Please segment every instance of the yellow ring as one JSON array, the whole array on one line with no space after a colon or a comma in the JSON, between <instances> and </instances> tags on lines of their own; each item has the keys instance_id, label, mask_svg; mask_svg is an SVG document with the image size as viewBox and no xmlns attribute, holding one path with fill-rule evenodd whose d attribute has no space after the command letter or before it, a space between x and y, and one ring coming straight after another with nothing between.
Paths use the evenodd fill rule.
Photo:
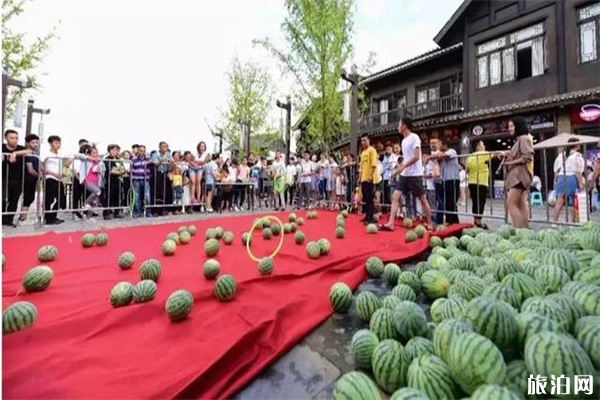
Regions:
<instances>
[{"instance_id":1,"label":"yellow ring","mask_svg":"<svg viewBox=\"0 0 600 400\"><path fill-rule=\"evenodd\" d=\"M280 233L280 241L278 246L276 249L268 258L274 258L280 250L283 244L284 234L283 224L280 219L275 216L264 216L256 221L253 225L249 233L249 239L246 244L246 249L250 258L255 262L260 263L261 259L255 257L252 253L250 249L250 244L252 235L258 224L262 224L263 220L267 219L268 220L273 220L279 224L281 228Z\"/></svg>"}]
</instances>

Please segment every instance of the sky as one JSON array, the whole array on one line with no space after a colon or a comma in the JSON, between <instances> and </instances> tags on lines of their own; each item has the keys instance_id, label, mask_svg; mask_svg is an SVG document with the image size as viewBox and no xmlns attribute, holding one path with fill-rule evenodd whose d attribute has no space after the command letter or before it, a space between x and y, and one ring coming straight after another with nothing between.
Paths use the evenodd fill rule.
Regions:
<instances>
[{"instance_id":1,"label":"sky","mask_svg":"<svg viewBox=\"0 0 600 400\"><path fill-rule=\"evenodd\" d=\"M292 89L293 81L283 78L276 62L263 50L252 46L252 39L268 37L280 47L283 42L279 27L285 16L284 0L232 0L226 1L172 0L31 0L24 14L11 26L16 30L23 31L30 40L56 26L59 38L38 70L42 90L30 94L38 108L51 108L51 114L44 117L44 135L57 134L62 137L65 152L76 151L78 139L85 138L100 145L101 150L112 142L128 148L132 143L144 143L151 149L156 148L161 140L167 141L172 149L194 149L198 141L203 140L213 149L213 140L205 119L211 125L218 121L219 107L223 108L227 101L226 72L234 56L263 64L271 72L277 96L283 100ZM437 47L432 40L463 0L356 0L353 41L356 51L350 63L363 64L371 51L376 53L374 72ZM272 123L279 127L280 111L274 106L271 115ZM34 119L33 130L37 131L39 117Z\"/></svg>"}]
</instances>

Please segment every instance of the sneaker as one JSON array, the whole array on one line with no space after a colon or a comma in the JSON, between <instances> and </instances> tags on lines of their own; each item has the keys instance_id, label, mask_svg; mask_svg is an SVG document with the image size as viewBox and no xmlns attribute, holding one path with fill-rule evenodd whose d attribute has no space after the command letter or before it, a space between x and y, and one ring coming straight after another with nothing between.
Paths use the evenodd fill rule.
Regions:
<instances>
[{"instance_id":1,"label":"sneaker","mask_svg":"<svg viewBox=\"0 0 600 400\"><path fill-rule=\"evenodd\" d=\"M214 213L214 210L212 209L207 209L206 212L209 213Z\"/></svg>"}]
</instances>

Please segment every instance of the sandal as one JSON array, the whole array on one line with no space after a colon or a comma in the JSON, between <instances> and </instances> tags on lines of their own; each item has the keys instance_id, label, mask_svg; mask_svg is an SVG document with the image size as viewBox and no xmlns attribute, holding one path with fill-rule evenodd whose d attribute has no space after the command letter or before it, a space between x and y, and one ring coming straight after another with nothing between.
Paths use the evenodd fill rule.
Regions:
<instances>
[{"instance_id":1,"label":"sandal","mask_svg":"<svg viewBox=\"0 0 600 400\"><path fill-rule=\"evenodd\" d=\"M381 224L381 225L378 226L379 230L390 232L393 232L394 230L394 229L389 227L389 226Z\"/></svg>"}]
</instances>

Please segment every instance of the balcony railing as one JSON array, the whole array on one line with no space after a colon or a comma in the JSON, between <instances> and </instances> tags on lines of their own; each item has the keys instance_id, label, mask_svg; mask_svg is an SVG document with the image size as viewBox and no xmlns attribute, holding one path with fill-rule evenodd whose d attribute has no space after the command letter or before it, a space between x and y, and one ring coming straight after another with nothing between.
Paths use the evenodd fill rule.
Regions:
<instances>
[{"instance_id":1,"label":"balcony railing","mask_svg":"<svg viewBox=\"0 0 600 400\"><path fill-rule=\"evenodd\" d=\"M429 117L435 115L460 111L463 109L462 100L462 94L456 94L425 102L398 108L381 113L365 115L359 122L359 129L361 133L369 131L378 128L397 125L401 118L405 115L410 116L414 119L419 119Z\"/></svg>"}]
</instances>

